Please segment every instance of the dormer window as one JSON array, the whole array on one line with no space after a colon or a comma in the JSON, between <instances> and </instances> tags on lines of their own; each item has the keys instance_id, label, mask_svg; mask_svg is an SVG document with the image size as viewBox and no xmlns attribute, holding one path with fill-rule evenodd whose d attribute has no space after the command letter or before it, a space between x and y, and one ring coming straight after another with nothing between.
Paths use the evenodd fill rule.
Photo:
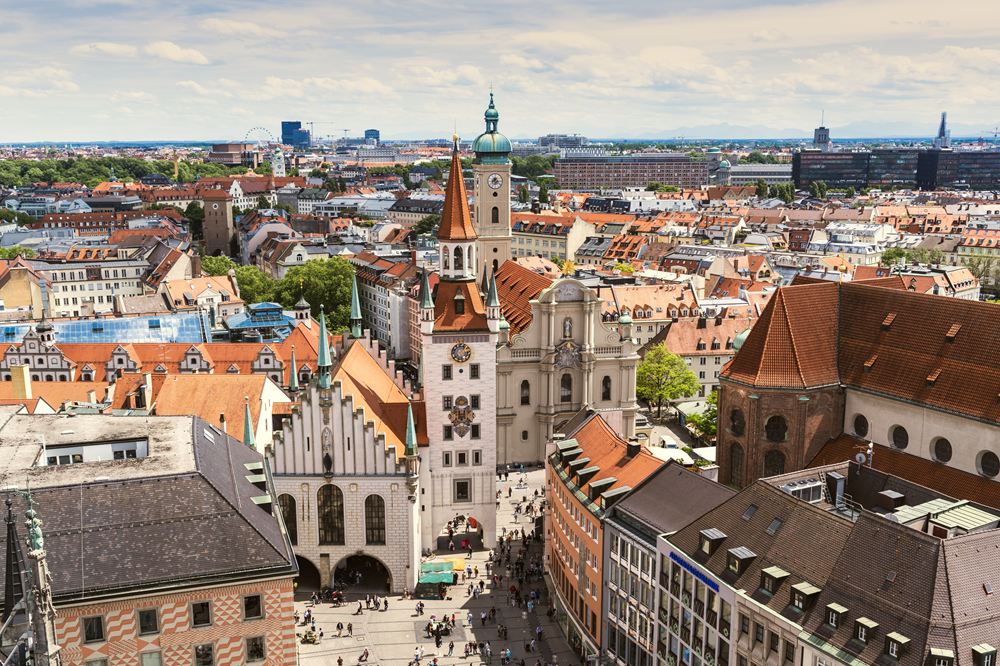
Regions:
<instances>
[{"instance_id":1,"label":"dormer window","mask_svg":"<svg viewBox=\"0 0 1000 666\"><path fill-rule=\"evenodd\" d=\"M704 341L703 340L699 340L697 344L697 351L701 351L706 349L706 345Z\"/></svg>"},{"instance_id":2,"label":"dormer window","mask_svg":"<svg viewBox=\"0 0 1000 666\"><path fill-rule=\"evenodd\" d=\"M760 589L770 595L774 595L782 583L790 574L775 565L761 571L761 580Z\"/></svg>"},{"instance_id":3,"label":"dormer window","mask_svg":"<svg viewBox=\"0 0 1000 666\"><path fill-rule=\"evenodd\" d=\"M876 630L879 624L865 617L856 619L852 638L866 645L873 637Z\"/></svg>"},{"instance_id":4,"label":"dormer window","mask_svg":"<svg viewBox=\"0 0 1000 666\"><path fill-rule=\"evenodd\" d=\"M699 539L699 551L705 555L711 556L727 536L719 530L714 528L709 528L700 532Z\"/></svg>"},{"instance_id":5,"label":"dormer window","mask_svg":"<svg viewBox=\"0 0 1000 666\"><path fill-rule=\"evenodd\" d=\"M745 572L756 556L756 554L744 547L739 547L728 550L727 565L727 571L737 576L741 576Z\"/></svg>"},{"instance_id":6,"label":"dormer window","mask_svg":"<svg viewBox=\"0 0 1000 666\"><path fill-rule=\"evenodd\" d=\"M455 315L463 315L465 311L465 298L461 291L456 293L454 300L455 306Z\"/></svg>"},{"instance_id":7,"label":"dormer window","mask_svg":"<svg viewBox=\"0 0 1000 666\"><path fill-rule=\"evenodd\" d=\"M950 650L932 648L930 651L934 666L953 666L954 662L954 652Z\"/></svg>"},{"instance_id":8,"label":"dormer window","mask_svg":"<svg viewBox=\"0 0 1000 666\"><path fill-rule=\"evenodd\" d=\"M800 612L808 611L819 594L821 590L807 582L803 582L792 586L791 591L790 605Z\"/></svg>"},{"instance_id":9,"label":"dormer window","mask_svg":"<svg viewBox=\"0 0 1000 666\"><path fill-rule=\"evenodd\" d=\"M892 632L886 636L884 654L897 661L911 640L896 632Z\"/></svg>"},{"instance_id":10,"label":"dormer window","mask_svg":"<svg viewBox=\"0 0 1000 666\"><path fill-rule=\"evenodd\" d=\"M842 619L848 612L847 608L839 604L832 603L827 605L826 610L826 624L835 630L841 626Z\"/></svg>"},{"instance_id":11,"label":"dormer window","mask_svg":"<svg viewBox=\"0 0 1000 666\"><path fill-rule=\"evenodd\" d=\"M972 648L973 654L973 662L974 666L995 666L996 662L996 648L988 644L983 643Z\"/></svg>"}]
</instances>

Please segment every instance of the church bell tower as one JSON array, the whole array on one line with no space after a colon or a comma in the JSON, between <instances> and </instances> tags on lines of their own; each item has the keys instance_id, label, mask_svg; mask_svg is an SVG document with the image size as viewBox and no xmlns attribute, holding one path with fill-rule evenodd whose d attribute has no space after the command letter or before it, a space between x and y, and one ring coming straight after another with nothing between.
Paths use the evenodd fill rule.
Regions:
<instances>
[{"instance_id":1,"label":"church bell tower","mask_svg":"<svg viewBox=\"0 0 1000 666\"><path fill-rule=\"evenodd\" d=\"M489 106L485 113L486 132L478 136L472 145L476 156L474 162L474 225L477 236L477 253L480 258L476 277L482 282L484 274L491 275L507 260L512 258L511 211L510 205L511 185L510 141L497 130L499 115L494 105L493 96L491 92Z\"/></svg>"}]
</instances>

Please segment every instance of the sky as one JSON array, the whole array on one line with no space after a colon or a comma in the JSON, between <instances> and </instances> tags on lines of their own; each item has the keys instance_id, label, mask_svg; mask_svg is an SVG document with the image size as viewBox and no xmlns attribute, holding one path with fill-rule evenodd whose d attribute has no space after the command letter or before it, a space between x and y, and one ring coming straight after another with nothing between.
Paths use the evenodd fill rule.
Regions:
<instances>
[{"instance_id":1,"label":"sky","mask_svg":"<svg viewBox=\"0 0 1000 666\"><path fill-rule=\"evenodd\" d=\"M457 130L464 139L480 134L492 84L502 131L510 137L534 137L552 132L617 137L718 123L813 130L824 111L827 126L835 128L857 122L908 123L935 128L942 110L951 122L987 128L1000 124L999 47L994 26L1000 10L990 2L905 0L725 0L523 1L449 3L435 0L369 0L349 3L314 0L255 1L46 0L4 4L0 27L0 143L38 141L241 140L251 128L262 127L278 136L281 120L313 121L316 135L357 136L372 127L385 137L447 137Z\"/></svg>"}]
</instances>

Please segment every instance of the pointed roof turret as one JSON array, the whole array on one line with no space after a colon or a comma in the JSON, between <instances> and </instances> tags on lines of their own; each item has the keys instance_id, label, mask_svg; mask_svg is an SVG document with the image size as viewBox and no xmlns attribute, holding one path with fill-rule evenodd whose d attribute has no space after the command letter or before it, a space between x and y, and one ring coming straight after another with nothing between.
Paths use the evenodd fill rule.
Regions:
<instances>
[{"instance_id":1,"label":"pointed roof turret","mask_svg":"<svg viewBox=\"0 0 1000 666\"><path fill-rule=\"evenodd\" d=\"M42 319L36 326L36 332L40 334L46 332L52 331L53 328L50 322L48 322L45 310L43 308Z\"/></svg>"},{"instance_id":2,"label":"pointed roof turret","mask_svg":"<svg viewBox=\"0 0 1000 666\"><path fill-rule=\"evenodd\" d=\"M0 618L0 624L5 624L12 613L14 608L25 596L24 586L26 582L25 577L27 570L21 546L22 542L18 537L16 527L16 521L13 515L12 506L13 502L9 494L5 501L7 508L6 522L7 524L4 608L3 614ZM27 623L26 614L23 608L18 611L19 616L13 624L19 625Z\"/></svg>"},{"instance_id":3,"label":"pointed roof turret","mask_svg":"<svg viewBox=\"0 0 1000 666\"><path fill-rule=\"evenodd\" d=\"M320 373L319 382L319 388L330 388L331 384L331 371L332 363L325 320L325 313L324 308L321 304L320 331L319 330L320 340L317 364Z\"/></svg>"},{"instance_id":4,"label":"pointed roof turret","mask_svg":"<svg viewBox=\"0 0 1000 666\"><path fill-rule=\"evenodd\" d=\"M295 354L295 346L291 345L291 368L289 382L289 391L296 392L299 390L297 374L297 368Z\"/></svg>"},{"instance_id":5,"label":"pointed roof turret","mask_svg":"<svg viewBox=\"0 0 1000 666\"><path fill-rule=\"evenodd\" d=\"M412 405L408 405L405 446L405 456L417 456L417 442L414 422L413 418Z\"/></svg>"},{"instance_id":6,"label":"pointed roof turret","mask_svg":"<svg viewBox=\"0 0 1000 666\"><path fill-rule=\"evenodd\" d=\"M361 326L362 326L356 275L352 276L352 286L351 305L350 320L351 338L358 339L362 337L362 333Z\"/></svg>"},{"instance_id":7,"label":"pointed roof turret","mask_svg":"<svg viewBox=\"0 0 1000 666\"><path fill-rule=\"evenodd\" d=\"M249 399L248 395L245 399L244 430L244 443L247 447L256 450L256 445L249 405Z\"/></svg>"},{"instance_id":8,"label":"pointed roof turret","mask_svg":"<svg viewBox=\"0 0 1000 666\"><path fill-rule=\"evenodd\" d=\"M448 183L446 189L446 196L437 235L438 239L444 241L456 241L475 240L477 236L472 223L469 208L462 167L458 149L458 138L457 134L453 136L454 144Z\"/></svg>"},{"instance_id":9,"label":"pointed roof turret","mask_svg":"<svg viewBox=\"0 0 1000 666\"><path fill-rule=\"evenodd\" d=\"M486 263L484 260L484 270L480 287L480 293L485 296L489 290L489 274L486 268Z\"/></svg>"},{"instance_id":10,"label":"pointed roof turret","mask_svg":"<svg viewBox=\"0 0 1000 666\"><path fill-rule=\"evenodd\" d=\"M491 277L489 281L488 296L487 295L486 306L488 308L500 308L501 306L498 296L496 284L495 272Z\"/></svg>"},{"instance_id":11,"label":"pointed roof turret","mask_svg":"<svg viewBox=\"0 0 1000 666\"><path fill-rule=\"evenodd\" d=\"M431 288L429 283L427 270L422 273L421 289L420 292L420 307L425 308L434 309L434 305Z\"/></svg>"}]
</instances>

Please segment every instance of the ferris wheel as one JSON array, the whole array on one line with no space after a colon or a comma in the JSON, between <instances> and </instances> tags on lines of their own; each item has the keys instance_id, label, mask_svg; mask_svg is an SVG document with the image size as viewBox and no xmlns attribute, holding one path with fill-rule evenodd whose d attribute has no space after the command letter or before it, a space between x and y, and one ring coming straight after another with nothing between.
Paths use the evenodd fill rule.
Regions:
<instances>
[{"instance_id":1,"label":"ferris wheel","mask_svg":"<svg viewBox=\"0 0 1000 666\"><path fill-rule=\"evenodd\" d=\"M258 147L265 147L268 145L276 142L272 134L267 130L261 127L253 127L245 134L244 143L256 143Z\"/></svg>"}]
</instances>

